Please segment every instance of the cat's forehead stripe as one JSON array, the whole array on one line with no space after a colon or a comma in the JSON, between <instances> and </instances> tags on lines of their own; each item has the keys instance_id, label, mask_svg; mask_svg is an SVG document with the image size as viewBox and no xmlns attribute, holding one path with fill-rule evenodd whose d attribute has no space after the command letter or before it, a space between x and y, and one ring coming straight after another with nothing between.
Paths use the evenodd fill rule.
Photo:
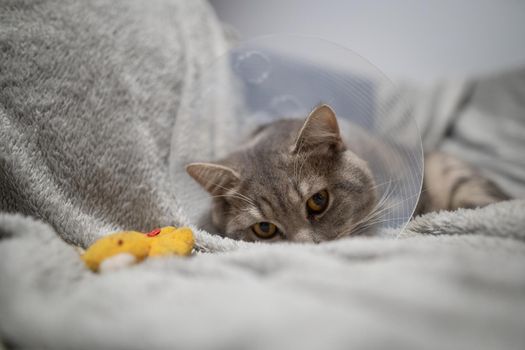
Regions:
<instances>
[{"instance_id":1,"label":"cat's forehead stripe","mask_svg":"<svg viewBox=\"0 0 525 350\"><path fill-rule=\"evenodd\" d=\"M246 212L250 215L256 220L262 220L263 216L261 212L260 212L258 208L251 206L246 209Z\"/></svg>"},{"instance_id":2,"label":"cat's forehead stripe","mask_svg":"<svg viewBox=\"0 0 525 350\"><path fill-rule=\"evenodd\" d=\"M264 197L260 197L259 205L263 216L270 216L271 214L276 212L276 207L275 209L272 203L274 203L273 202Z\"/></svg>"},{"instance_id":3,"label":"cat's forehead stripe","mask_svg":"<svg viewBox=\"0 0 525 350\"><path fill-rule=\"evenodd\" d=\"M272 186L273 193L277 200L280 207L280 208L284 208L287 206L284 199L284 193L286 192L281 190L283 189L276 187L276 186L275 182ZM273 207L272 209L274 209Z\"/></svg>"}]
</instances>

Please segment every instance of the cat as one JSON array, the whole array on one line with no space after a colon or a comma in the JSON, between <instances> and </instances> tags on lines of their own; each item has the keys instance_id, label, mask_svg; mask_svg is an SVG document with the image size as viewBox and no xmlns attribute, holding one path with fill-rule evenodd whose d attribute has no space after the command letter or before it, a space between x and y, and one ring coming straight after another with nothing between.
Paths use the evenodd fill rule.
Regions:
<instances>
[{"instance_id":1,"label":"cat","mask_svg":"<svg viewBox=\"0 0 525 350\"><path fill-rule=\"evenodd\" d=\"M377 187L368 164L349 149L343 140L335 113L330 106L324 104L315 108L305 120L282 119L259 127L252 134L248 143L223 159L213 163L193 163L186 166L187 173L212 196L211 221L217 231L230 238L247 241L282 241L318 243L363 233L378 212L378 198ZM452 210L462 207L474 208L509 198L498 186L480 175L466 163L450 155L438 152L432 152L426 156L423 191L416 210L417 214L440 210Z\"/></svg>"}]
</instances>

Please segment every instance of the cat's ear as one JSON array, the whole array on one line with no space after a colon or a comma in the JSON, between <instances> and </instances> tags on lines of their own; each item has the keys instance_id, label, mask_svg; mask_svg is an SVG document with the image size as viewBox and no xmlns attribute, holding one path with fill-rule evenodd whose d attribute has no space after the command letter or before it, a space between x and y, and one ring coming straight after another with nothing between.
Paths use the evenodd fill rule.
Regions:
<instances>
[{"instance_id":1,"label":"cat's ear","mask_svg":"<svg viewBox=\"0 0 525 350\"><path fill-rule=\"evenodd\" d=\"M328 150L340 151L344 149L344 145L340 135L339 127L337 121L335 113L331 107L325 104L322 104L314 109L307 118L300 131L292 148L292 153L298 153L302 151L309 151L316 149L322 152Z\"/></svg>"},{"instance_id":2,"label":"cat's ear","mask_svg":"<svg viewBox=\"0 0 525 350\"><path fill-rule=\"evenodd\" d=\"M222 165L210 163L191 163L186 166L187 173L207 191L212 195L224 195L230 189L236 186L240 179L239 174L230 168Z\"/></svg>"}]
</instances>

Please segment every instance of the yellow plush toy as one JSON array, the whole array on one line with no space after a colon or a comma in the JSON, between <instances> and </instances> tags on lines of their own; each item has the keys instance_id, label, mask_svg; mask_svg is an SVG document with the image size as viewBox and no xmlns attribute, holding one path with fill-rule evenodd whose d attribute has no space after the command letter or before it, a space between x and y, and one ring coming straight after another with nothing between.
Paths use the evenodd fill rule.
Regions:
<instances>
[{"instance_id":1,"label":"yellow plush toy","mask_svg":"<svg viewBox=\"0 0 525 350\"><path fill-rule=\"evenodd\" d=\"M192 231L188 228L177 228L168 226L145 233L133 231L126 231L114 233L99 239L94 244L90 246L82 256L84 262L92 271L100 271L117 269L143 260L148 257L153 257L173 255L186 256L190 255L193 249L194 241Z\"/></svg>"}]
</instances>

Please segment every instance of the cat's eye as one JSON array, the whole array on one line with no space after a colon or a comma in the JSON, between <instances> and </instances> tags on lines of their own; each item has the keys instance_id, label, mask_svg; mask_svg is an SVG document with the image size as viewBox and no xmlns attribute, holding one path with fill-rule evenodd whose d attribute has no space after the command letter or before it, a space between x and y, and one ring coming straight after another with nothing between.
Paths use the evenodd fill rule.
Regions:
<instances>
[{"instance_id":1,"label":"cat's eye","mask_svg":"<svg viewBox=\"0 0 525 350\"><path fill-rule=\"evenodd\" d=\"M252 227L252 231L259 237L263 239L269 239L275 237L279 232L278 228L274 224L267 222L259 222L261 223L254 224Z\"/></svg>"},{"instance_id":2,"label":"cat's eye","mask_svg":"<svg viewBox=\"0 0 525 350\"><path fill-rule=\"evenodd\" d=\"M328 206L329 200L329 196L328 191L323 190L316 193L311 197L307 200L306 205L308 216L313 216L318 215L324 212Z\"/></svg>"}]
</instances>

